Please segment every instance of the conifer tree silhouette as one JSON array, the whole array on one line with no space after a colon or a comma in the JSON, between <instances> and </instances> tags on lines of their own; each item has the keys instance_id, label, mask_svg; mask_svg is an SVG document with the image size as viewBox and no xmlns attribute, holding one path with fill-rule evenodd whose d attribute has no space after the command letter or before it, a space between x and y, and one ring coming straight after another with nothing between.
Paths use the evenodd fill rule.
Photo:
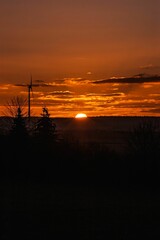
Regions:
<instances>
[{"instance_id":1,"label":"conifer tree silhouette","mask_svg":"<svg viewBox=\"0 0 160 240\"><path fill-rule=\"evenodd\" d=\"M24 118L22 115L21 107L18 107L17 109L17 113L13 120L13 123L10 133L11 136L16 138L17 139L21 140L26 139L26 138L28 135L28 134Z\"/></svg>"},{"instance_id":2,"label":"conifer tree silhouette","mask_svg":"<svg viewBox=\"0 0 160 240\"><path fill-rule=\"evenodd\" d=\"M42 112L41 116L42 116L38 122L37 121L35 132L36 136L43 137L41 138L46 138L53 137L55 133L56 126L54 122L53 123L53 119L50 118L50 115L47 108L45 107L42 108Z\"/></svg>"}]
</instances>

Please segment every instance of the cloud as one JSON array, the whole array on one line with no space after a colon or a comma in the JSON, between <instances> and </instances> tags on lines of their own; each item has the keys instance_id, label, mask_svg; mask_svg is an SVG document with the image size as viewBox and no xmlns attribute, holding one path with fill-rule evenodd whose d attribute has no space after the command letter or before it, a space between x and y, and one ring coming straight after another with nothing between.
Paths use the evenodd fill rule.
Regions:
<instances>
[{"instance_id":1,"label":"cloud","mask_svg":"<svg viewBox=\"0 0 160 240\"><path fill-rule=\"evenodd\" d=\"M93 96L98 97L96 96L101 97L115 97L124 96L124 93L120 92L121 93L107 93L109 94L103 93L91 93L85 94L88 96Z\"/></svg>"},{"instance_id":2,"label":"cloud","mask_svg":"<svg viewBox=\"0 0 160 240\"><path fill-rule=\"evenodd\" d=\"M152 113L160 113L160 108L152 108L154 109L143 110L140 112L144 112L147 113L145 112Z\"/></svg>"},{"instance_id":3,"label":"cloud","mask_svg":"<svg viewBox=\"0 0 160 240\"><path fill-rule=\"evenodd\" d=\"M74 93L70 91L54 91L48 94L53 95L57 95L64 96L65 95L66 96L71 95Z\"/></svg>"},{"instance_id":4,"label":"cloud","mask_svg":"<svg viewBox=\"0 0 160 240\"><path fill-rule=\"evenodd\" d=\"M66 85L65 80L66 79L56 79L55 81L54 79L52 83L48 83L51 85L58 85L63 86L61 85Z\"/></svg>"},{"instance_id":5,"label":"cloud","mask_svg":"<svg viewBox=\"0 0 160 240\"><path fill-rule=\"evenodd\" d=\"M140 69L149 70L153 70L160 69L160 66L151 64L147 64L149 65L140 66Z\"/></svg>"},{"instance_id":6,"label":"cloud","mask_svg":"<svg viewBox=\"0 0 160 240\"><path fill-rule=\"evenodd\" d=\"M74 77L72 78L64 78L65 83L68 84L74 84L78 85L81 84L85 84L91 81L85 78L78 77Z\"/></svg>"},{"instance_id":7,"label":"cloud","mask_svg":"<svg viewBox=\"0 0 160 240\"><path fill-rule=\"evenodd\" d=\"M32 86L35 87L53 87L53 84L49 83L33 83ZM15 84L15 86L20 86L25 87L30 86L30 82L29 84L21 83L23 84Z\"/></svg>"},{"instance_id":8,"label":"cloud","mask_svg":"<svg viewBox=\"0 0 160 240\"><path fill-rule=\"evenodd\" d=\"M9 85L7 84L1 84L0 87L0 91L3 90L8 90L9 89Z\"/></svg>"},{"instance_id":9,"label":"cloud","mask_svg":"<svg viewBox=\"0 0 160 240\"><path fill-rule=\"evenodd\" d=\"M113 77L108 79L98 80L91 82L94 84L99 84L116 83L125 83L130 84L128 83L134 84L132 83L140 84L145 83L160 82L160 76L158 75L148 75L141 73L143 74L138 74L131 77Z\"/></svg>"},{"instance_id":10,"label":"cloud","mask_svg":"<svg viewBox=\"0 0 160 240\"><path fill-rule=\"evenodd\" d=\"M158 98L160 98L160 93L153 93L148 95L151 97Z\"/></svg>"},{"instance_id":11,"label":"cloud","mask_svg":"<svg viewBox=\"0 0 160 240\"><path fill-rule=\"evenodd\" d=\"M73 98L73 94L75 94L73 92L66 90L68 91L63 91L59 90L61 91L55 91L48 93L47 93L46 97L50 97L51 99L55 98L53 99L58 98L61 99L59 98L66 99Z\"/></svg>"},{"instance_id":12,"label":"cloud","mask_svg":"<svg viewBox=\"0 0 160 240\"><path fill-rule=\"evenodd\" d=\"M59 79L53 80L52 82L44 83L45 85L52 86L64 86L73 85L77 85L84 84L90 82L90 80L84 78L78 77L67 77L69 78Z\"/></svg>"},{"instance_id":13,"label":"cloud","mask_svg":"<svg viewBox=\"0 0 160 240\"><path fill-rule=\"evenodd\" d=\"M38 79L33 81L40 83L44 83L44 80L43 80Z\"/></svg>"}]
</instances>

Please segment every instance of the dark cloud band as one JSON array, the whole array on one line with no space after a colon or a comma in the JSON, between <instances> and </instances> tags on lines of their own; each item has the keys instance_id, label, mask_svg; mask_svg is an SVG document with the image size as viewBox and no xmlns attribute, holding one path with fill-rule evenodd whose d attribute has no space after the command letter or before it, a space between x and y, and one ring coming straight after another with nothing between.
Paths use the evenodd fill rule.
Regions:
<instances>
[{"instance_id":1,"label":"dark cloud band","mask_svg":"<svg viewBox=\"0 0 160 240\"><path fill-rule=\"evenodd\" d=\"M92 82L94 84L98 84L115 83L134 83L138 84L145 83L160 82L160 77L159 75L147 76L143 74L139 74L137 75L136 75L132 77L117 77L116 79L116 77L108 79L101 80L97 80Z\"/></svg>"}]
</instances>

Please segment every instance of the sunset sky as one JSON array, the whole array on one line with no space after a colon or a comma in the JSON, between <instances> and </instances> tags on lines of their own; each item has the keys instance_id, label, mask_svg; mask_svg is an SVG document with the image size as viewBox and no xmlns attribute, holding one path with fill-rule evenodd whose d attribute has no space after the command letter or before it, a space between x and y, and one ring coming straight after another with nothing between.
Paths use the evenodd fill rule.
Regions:
<instances>
[{"instance_id":1,"label":"sunset sky","mask_svg":"<svg viewBox=\"0 0 160 240\"><path fill-rule=\"evenodd\" d=\"M16 96L22 96L27 99L27 85L32 75L33 83L40 86L33 86L33 93L31 101L32 115L40 115L44 106L48 108L51 116L64 117L74 117L78 112L83 112L90 116L111 115L160 116L160 13L159 15L160 4L160 0L47 0L0 0L0 115L3 115L4 106L8 100Z\"/></svg>"}]
</instances>

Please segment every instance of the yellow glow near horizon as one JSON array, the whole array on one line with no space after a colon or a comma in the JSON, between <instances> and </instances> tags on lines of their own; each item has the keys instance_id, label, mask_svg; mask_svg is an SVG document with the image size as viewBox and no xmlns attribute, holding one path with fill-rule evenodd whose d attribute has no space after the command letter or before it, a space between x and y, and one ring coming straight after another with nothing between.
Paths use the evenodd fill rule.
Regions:
<instances>
[{"instance_id":1,"label":"yellow glow near horizon","mask_svg":"<svg viewBox=\"0 0 160 240\"><path fill-rule=\"evenodd\" d=\"M74 117L77 118L87 118L87 115L83 113L79 113Z\"/></svg>"}]
</instances>

